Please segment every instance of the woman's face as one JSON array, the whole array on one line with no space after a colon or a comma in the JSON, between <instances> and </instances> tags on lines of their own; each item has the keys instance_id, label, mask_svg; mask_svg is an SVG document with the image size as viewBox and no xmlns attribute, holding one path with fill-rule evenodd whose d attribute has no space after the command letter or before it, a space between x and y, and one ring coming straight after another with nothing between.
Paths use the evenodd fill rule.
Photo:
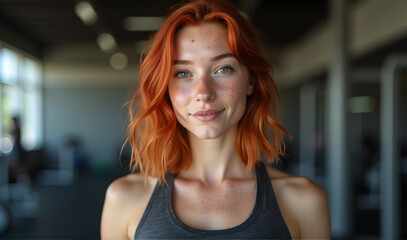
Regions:
<instances>
[{"instance_id":1,"label":"woman's face","mask_svg":"<svg viewBox=\"0 0 407 240\"><path fill-rule=\"evenodd\" d=\"M191 133L202 139L209 139L221 137L230 130L234 128L242 117L246 108L246 96L253 93L253 87L250 83L248 69L237 60L230 49L227 39L227 31L225 27L220 24L214 23L206 23L195 26L188 26L181 29L176 33L174 50L175 56L172 68L172 78L170 79L168 88L170 97L177 120L184 127Z\"/></svg>"}]
</instances>

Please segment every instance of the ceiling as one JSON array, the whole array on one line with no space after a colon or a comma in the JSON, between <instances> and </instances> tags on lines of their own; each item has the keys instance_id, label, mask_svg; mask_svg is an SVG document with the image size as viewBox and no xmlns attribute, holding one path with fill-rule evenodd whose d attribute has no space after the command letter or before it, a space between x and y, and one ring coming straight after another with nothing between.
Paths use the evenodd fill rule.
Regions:
<instances>
[{"instance_id":1,"label":"ceiling","mask_svg":"<svg viewBox=\"0 0 407 240\"><path fill-rule=\"evenodd\" d=\"M97 36L103 32L111 32L120 47L121 43L148 39L153 34L149 32L131 32L123 30L122 23L124 18L130 16L164 16L170 7L180 0L150 0L146 1L130 0L89 0L98 14L98 21L93 27L85 26L73 11L77 0L0 0L0 21L20 34L27 40L35 44L43 51L50 47L57 45L87 41L96 41ZM229 0L232 4L248 13L250 20L259 31L263 41L273 48L281 47L292 42L327 17L327 0Z\"/></svg>"}]
</instances>

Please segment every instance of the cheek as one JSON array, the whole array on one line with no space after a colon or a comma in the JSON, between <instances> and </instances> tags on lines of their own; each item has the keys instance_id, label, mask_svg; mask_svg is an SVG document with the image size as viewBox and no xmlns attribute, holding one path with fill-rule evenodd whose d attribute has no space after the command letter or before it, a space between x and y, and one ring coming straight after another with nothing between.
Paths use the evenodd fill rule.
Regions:
<instances>
[{"instance_id":1,"label":"cheek","mask_svg":"<svg viewBox=\"0 0 407 240\"><path fill-rule=\"evenodd\" d=\"M171 102L174 108L176 108L180 106L184 106L187 102L189 98L189 91L186 91L179 88L178 88L173 87L169 89L169 93Z\"/></svg>"},{"instance_id":2,"label":"cheek","mask_svg":"<svg viewBox=\"0 0 407 240\"><path fill-rule=\"evenodd\" d=\"M245 99L246 95L246 90L241 84L237 83L232 83L221 87L222 96L223 96L232 101L235 101L241 99L243 96Z\"/></svg>"}]
</instances>

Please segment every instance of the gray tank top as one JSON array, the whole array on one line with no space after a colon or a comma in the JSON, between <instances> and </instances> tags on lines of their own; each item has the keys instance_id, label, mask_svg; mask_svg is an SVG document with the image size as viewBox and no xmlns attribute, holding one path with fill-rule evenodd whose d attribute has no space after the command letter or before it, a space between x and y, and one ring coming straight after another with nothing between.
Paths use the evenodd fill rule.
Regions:
<instances>
[{"instance_id":1,"label":"gray tank top","mask_svg":"<svg viewBox=\"0 0 407 240\"><path fill-rule=\"evenodd\" d=\"M137 228L135 234L135 239L193 239L197 238L204 239L291 239L291 236L280 212L267 171L263 163L256 165L255 173L257 186L255 203L251 214L244 222L237 226L231 228L219 230L201 230L190 227L181 222L175 214L172 205L172 194L174 179L174 174L167 174L166 178L167 184L157 184L150 200Z\"/></svg>"}]
</instances>

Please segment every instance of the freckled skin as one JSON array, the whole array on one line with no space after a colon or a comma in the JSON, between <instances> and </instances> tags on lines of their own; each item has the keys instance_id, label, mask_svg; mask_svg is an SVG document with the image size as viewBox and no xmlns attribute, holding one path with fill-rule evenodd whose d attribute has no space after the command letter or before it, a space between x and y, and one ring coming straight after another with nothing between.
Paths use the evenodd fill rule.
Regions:
<instances>
[{"instance_id":1,"label":"freckled skin","mask_svg":"<svg viewBox=\"0 0 407 240\"><path fill-rule=\"evenodd\" d=\"M175 37L174 59L183 63L174 65L172 69L173 76L168 85L169 93L176 117L179 123L188 130L188 134L193 134L199 138L206 139L218 138L226 134L231 130L236 131L237 124L242 117L246 108L246 102L247 96L252 94L253 90L253 86L249 83L249 70L235 58L228 44L226 27L216 23L207 23L196 26L188 26L180 30ZM221 112L215 120L208 122L203 122L196 119L192 114L202 110L207 110L213 109ZM188 77L181 78L176 74L180 71L188 75ZM224 54L230 54L230 56L215 60L214 57L219 56Z\"/></svg>"},{"instance_id":2,"label":"freckled skin","mask_svg":"<svg viewBox=\"0 0 407 240\"><path fill-rule=\"evenodd\" d=\"M236 226L242 223L252 213L252 208L247 208L247 205L254 206L256 189L255 184L255 179L236 180L235 179L215 187L205 186L199 183L195 182L186 181L182 179L175 179L175 183L177 187L173 190L181 192L174 194L174 209L179 219L190 226L200 229L200 227L205 226L201 229L224 229ZM182 192L187 194L179 194Z\"/></svg>"}]
</instances>

